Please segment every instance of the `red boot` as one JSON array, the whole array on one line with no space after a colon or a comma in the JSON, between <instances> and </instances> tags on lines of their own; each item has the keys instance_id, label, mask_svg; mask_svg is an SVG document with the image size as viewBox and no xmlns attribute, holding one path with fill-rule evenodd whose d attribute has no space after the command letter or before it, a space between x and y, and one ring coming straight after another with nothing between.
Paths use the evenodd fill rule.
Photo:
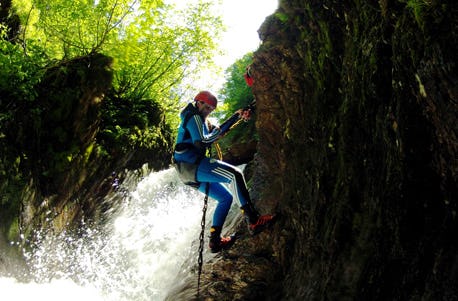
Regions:
<instances>
[{"instance_id":1,"label":"red boot","mask_svg":"<svg viewBox=\"0 0 458 301\"><path fill-rule=\"evenodd\" d=\"M258 220L254 223L249 223L248 226L251 234L253 235L258 233L262 231L273 223L275 216L270 214L265 215L259 216Z\"/></svg>"},{"instance_id":2,"label":"red boot","mask_svg":"<svg viewBox=\"0 0 458 301\"><path fill-rule=\"evenodd\" d=\"M210 238L209 247L212 253L216 253L222 250L224 250L228 249L234 244L235 240L235 236L223 237L221 237L221 227L217 226L212 226L210 230Z\"/></svg>"},{"instance_id":3,"label":"red boot","mask_svg":"<svg viewBox=\"0 0 458 301\"><path fill-rule=\"evenodd\" d=\"M258 234L259 233L265 229L273 223L275 219L275 215L268 214L264 215L261 216L257 211L252 204L249 203L241 207L243 213L247 222L249 231L252 235Z\"/></svg>"}]
</instances>

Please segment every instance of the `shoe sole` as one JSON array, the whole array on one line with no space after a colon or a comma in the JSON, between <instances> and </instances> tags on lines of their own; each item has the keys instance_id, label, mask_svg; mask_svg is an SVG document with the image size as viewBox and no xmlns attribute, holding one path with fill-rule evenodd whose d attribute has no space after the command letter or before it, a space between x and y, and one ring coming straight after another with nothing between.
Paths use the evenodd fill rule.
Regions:
<instances>
[{"instance_id":1,"label":"shoe sole","mask_svg":"<svg viewBox=\"0 0 458 301\"><path fill-rule=\"evenodd\" d=\"M255 230L252 230L248 225L248 229L249 231L252 236L256 235L260 233L266 229L270 227L274 224L278 217L278 214L273 214L271 220L265 224L260 226Z\"/></svg>"}]
</instances>

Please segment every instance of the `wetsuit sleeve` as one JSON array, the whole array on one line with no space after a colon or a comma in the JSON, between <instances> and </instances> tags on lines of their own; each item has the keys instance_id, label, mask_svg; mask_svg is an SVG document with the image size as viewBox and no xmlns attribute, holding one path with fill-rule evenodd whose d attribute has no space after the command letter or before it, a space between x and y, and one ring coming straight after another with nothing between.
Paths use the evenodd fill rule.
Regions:
<instances>
[{"instance_id":1,"label":"wetsuit sleeve","mask_svg":"<svg viewBox=\"0 0 458 301\"><path fill-rule=\"evenodd\" d=\"M221 135L223 135L229 131L230 127L236 123L240 118L240 117L239 113L234 113L231 117L224 121L220 126L221 131Z\"/></svg>"},{"instance_id":2,"label":"wetsuit sleeve","mask_svg":"<svg viewBox=\"0 0 458 301\"><path fill-rule=\"evenodd\" d=\"M205 144L210 144L219 138L221 131L218 127L213 128L213 129L210 133L206 133L206 130L204 130L204 124L202 119L200 115L196 114L190 118L187 124L187 128L191 136L193 143L201 142Z\"/></svg>"}]
</instances>

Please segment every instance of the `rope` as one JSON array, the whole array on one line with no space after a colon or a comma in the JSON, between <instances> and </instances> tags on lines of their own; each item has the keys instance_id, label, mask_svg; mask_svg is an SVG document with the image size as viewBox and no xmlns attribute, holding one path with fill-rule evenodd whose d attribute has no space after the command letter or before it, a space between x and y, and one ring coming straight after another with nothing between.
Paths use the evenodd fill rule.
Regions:
<instances>
[{"instance_id":1,"label":"rope","mask_svg":"<svg viewBox=\"0 0 458 301\"><path fill-rule=\"evenodd\" d=\"M216 142L213 143L217 152L217 155L219 160L223 160L223 156L222 151L220 145ZM234 128L240 124L243 120L243 119L239 118L241 119L237 120L232 126L231 125L228 131L232 130Z\"/></svg>"},{"instance_id":2,"label":"rope","mask_svg":"<svg viewBox=\"0 0 458 301\"><path fill-rule=\"evenodd\" d=\"M198 275L197 294L197 298L199 298L200 292L200 284L202 271L203 261L204 236L205 230L205 222L206 214L208 199L209 187L209 183L206 183L205 192L204 204L203 209L203 213L201 223L201 232L199 238L200 241L199 246L198 267Z\"/></svg>"},{"instance_id":3,"label":"rope","mask_svg":"<svg viewBox=\"0 0 458 301\"><path fill-rule=\"evenodd\" d=\"M240 124L243 120L241 117L240 119L235 122L229 129L228 131L232 130L234 128Z\"/></svg>"},{"instance_id":4,"label":"rope","mask_svg":"<svg viewBox=\"0 0 458 301\"><path fill-rule=\"evenodd\" d=\"M214 143L217 153L218 159L221 160L223 159L222 151L220 145L216 142Z\"/></svg>"}]
</instances>

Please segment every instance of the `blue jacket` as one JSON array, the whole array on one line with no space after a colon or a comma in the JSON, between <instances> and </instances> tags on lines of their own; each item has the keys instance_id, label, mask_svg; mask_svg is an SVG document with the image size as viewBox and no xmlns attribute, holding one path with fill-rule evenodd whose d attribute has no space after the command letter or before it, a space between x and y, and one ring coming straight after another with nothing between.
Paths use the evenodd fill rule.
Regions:
<instances>
[{"instance_id":1,"label":"blue jacket","mask_svg":"<svg viewBox=\"0 0 458 301\"><path fill-rule=\"evenodd\" d=\"M222 135L226 133L238 118L238 114L236 114L230 118L219 127L216 127L206 122L200 114L194 103L189 103L183 110L180 115L181 121L178 132L174 154L174 158L176 162L198 163L201 159L205 157L207 149Z\"/></svg>"}]
</instances>

